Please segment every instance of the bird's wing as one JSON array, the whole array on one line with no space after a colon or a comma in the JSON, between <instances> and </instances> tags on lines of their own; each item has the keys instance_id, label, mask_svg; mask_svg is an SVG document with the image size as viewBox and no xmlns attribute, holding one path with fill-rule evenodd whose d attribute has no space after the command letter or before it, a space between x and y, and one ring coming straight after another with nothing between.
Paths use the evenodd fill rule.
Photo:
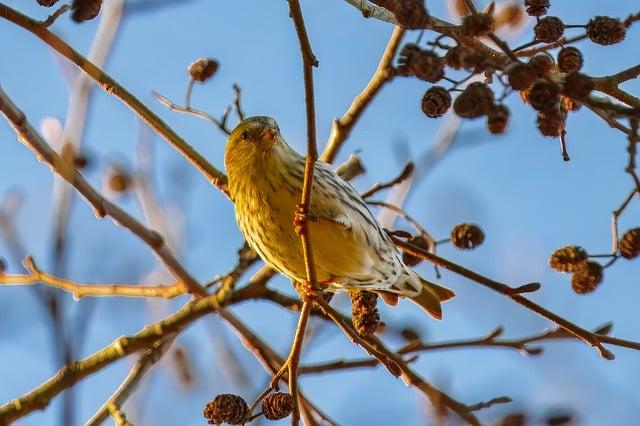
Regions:
<instances>
[{"instance_id":1,"label":"bird's wing","mask_svg":"<svg viewBox=\"0 0 640 426\"><path fill-rule=\"evenodd\" d=\"M333 276L349 277L358 280L371 280L376 273L375 266L380 263L379 253L391 243L358 193L349 183L344 180L327 164L318 161L315 168L314 189L310 206L310 213L317 218L317 222L312 222L312 235L319 235L313 239L314 255L317 265Z\"/></svg>"}]
</instances>

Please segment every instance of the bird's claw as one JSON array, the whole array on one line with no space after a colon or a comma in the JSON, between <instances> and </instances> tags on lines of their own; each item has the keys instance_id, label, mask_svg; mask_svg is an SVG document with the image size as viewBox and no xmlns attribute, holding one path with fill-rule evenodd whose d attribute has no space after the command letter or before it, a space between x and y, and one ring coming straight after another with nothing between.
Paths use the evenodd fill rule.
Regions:
<instances>
[{"instance_id":1,"label":"bird's claw","mask_svg":"<svg viewBox=\"0 0 640 426\"><path fill-rule=\"evenodd\" d=\"M321 296L321 290L316 289L312 286L310 282L305 281L300 283L296 286L299 294L303 302L311 301L315 300Z\"/></svg>"},{"instance_id":2,"label":"bird's claw","mask_svg":"<svg viewBox=\"0 0 640 426\"><path fill-rule=\"evenodd\" d=\"M306 205L302 204L297 204L296 209L294 215L294 220L293 222L296 234L301 237L303 230L308 221L318 222L319 218L309 213Z\"/></svg>"}]
</instances>

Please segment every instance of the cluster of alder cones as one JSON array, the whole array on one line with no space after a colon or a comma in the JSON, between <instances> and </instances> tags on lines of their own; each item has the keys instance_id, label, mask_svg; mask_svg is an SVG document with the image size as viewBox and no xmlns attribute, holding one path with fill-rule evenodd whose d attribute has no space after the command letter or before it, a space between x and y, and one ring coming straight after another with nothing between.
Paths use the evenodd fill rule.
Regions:
<instances>
[{"instance_id":1,"label":"cluster of alder cones","mask_svg":"<svg viewBox=\"0 0 640 426\"><path fill-rule=\"evenodd\" d=\"M603 280L603 270L607 265L604 266L594 260L590 260L587 251L581 247L573 245L562 247L553 252L550 258L549 263L552 268L560 272L567 272L572 274L572 287L575 292L579 294L585 294L594 291ZM633 228L626 232L620 239L618 243L618 252L610 255L611 259L621 258L628 259L632 259L640 256L640 228Z\"/></svg>"},{"instance_id":2,"label":"cluster of alder cones","mask_svg":"<svg viewBox=\"0 0 640 426\"><path fill-rule=\"evenodd\" d=\"M487 49L465 44L446 45L438 40L425 49L414 43L406 44L400 53L396 70L398 75L417 78L432 83L437 83L443 80L454 81L446 76L446 69L467 71L469 75L484 74L484 80L471 83L452 100L452 94L465 79L448 89L440 85L432 85L423 95L421 106L425 115L431 118L441 117L452 107L457 116L467 119L486 118L489 131L494 134L501 134L507 129L510 111L502 102L509 91L519 91L523 101L536 110L538 130L546 137L563 137L567 114L578 109L594 88L594 79L580 72L584 61L580 50L572 46L561 46L566 28L584 27L587 38L599 45L609 45L621 42L625 38L627 25L621 19L604 16L595 16L585 25L566 25L559 17L545 16L550 6L547 0L528 0L523 3L527 14L536 18L532 43L558 43L559 51L554 55L546 51L528 58L516 58L497 64ZM463 17L460 30L465 36L484 38L492 34L496 26L492 6L484 12ZM395 12L400 24L410 3L418 17L426 13L423 2L419 1L383 1L375 2ZM497 98L488 83L497 80L505 87L504 95ZM437 54L437 49L445 51L443 55Z\"/></svg>"},{"instance_id":3,"label":"cluster of alder cones","mask_svg":"<svg viewBox=\"0 0 640 426\"><path fill-rule=\"evenodd\" d=\"M240 396L233 394L222 394L218 395L211 401L206 406L203 413L209 424L221 424L225 423L233 425L241 425L258 416L263 415L266 419L274 421L286 418L291 414L295 405L293 398L290 394L281 392L274 392L267 395L262 401L261 411L254 415L250 412L250 408L246 401Z\"/></svg>"}]
</instances>

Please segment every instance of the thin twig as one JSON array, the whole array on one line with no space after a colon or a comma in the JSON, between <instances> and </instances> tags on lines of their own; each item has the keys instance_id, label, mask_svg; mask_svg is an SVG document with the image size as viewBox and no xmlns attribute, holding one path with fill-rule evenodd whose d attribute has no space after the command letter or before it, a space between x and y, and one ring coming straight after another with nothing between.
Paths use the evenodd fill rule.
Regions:
<instances>
[{"instance_id":1,"label":"thin twig","mask_svg":"<svg viewBox=\"0 0 640 426\"><path fill-rule=\"evenodd\" d=\"M145 375L162 357L168 351L175 339L174 335L157 342L140 357L133 366L124 380L111 396L107 400L85 424L85 426L99 426L106 420L113 409L121 409L124 403L136 390L142 381Z\"/></svg>"},{"instance_id":2,"label":"thin twig","mask_svg":"<svg viewBox=\"0 0 640 426\"><path fill-rule=\"evenodd\" d=\"M221 119L217 119L206 112L193 108L187 105L183 106L176 104L164 96L152 90L152 96L154 96L158 102L172 111L182 113L189 114L209 122L216 126L223 134L229 135L231 132L226 125L227 119L230 109L225 109Z\"/></svg>"},{"instance_id":3,"label":"thin twig","mask_svg":"<svg viewBox=\"0 0 640 426\"><path fill-rule=\"evenodd\" d=\"M94 210L94 214L98 217L111 216L116 223L126 228L148 245L165 264L177 280L181 282L188 288L190 292L199 297L206 296L207 292L184 268L165 244L164 239L160 234L146 227L119 207L105 198L89 184L87 180L76 170L69 177L61 167L63 163L60 157L35 130L29 123L24 114L11 100L0 87L0 110L10 124L15 130L19 140L29 148L37 157L42 162L46 164L57 174L72 184L91 206ZM0 14L3 8L0 4Z\"/></svg>"},{"instance_id":4,"label":"thin twig","mask_svg":"<svg viewBox=\"0 0 640 426\"><path fill-rule=\"evenodd\" d=\"M594 347L602 357L609 360L614 359L614 355L602 345L602 341L593 333L544 308L521 295L517 290L519 290L493 280L438 256L404 241L392 236L395 243L403 250L415 256L436 264L472 280L510 298L521 305L541 316L553 322L570 333ZM525 288L530 285L524 285Z\"/></svg>"},{"instance_id":5,"label":"thin twig","mask_svg":"<svg viewBox=\"0 0 640 426\"><path fill-rule=\"evenodd\" d=\"M70 8L70 5L66 4L63 4L43 21L39 22L41 26L47 28L54 24L57 19L63 14L67 12Z\"/></svg>"},{"instance_id":6,"label":"thin twig","mask_svg":"<svg viewBox=\"0 0 640 426\"><path fill-rule=\"evenodd\" d=\"M120 100L132 110L148 125L168 142L182 155L192 163L205 177L211 183L227 194L227 179L225 174L217 169L145 105L107 74L88 60L59 37L44 27L37 21L0 2L0 17L14 23L35 35L63 56L75 64L94 80L98 83L100 87L108 93L113 95Z\"/></svg>"},{"instance_id":7,"label":"thin twig","mask_svg":"<svg viewBox=\"0 0 640 426\"><path fill-rule=\"evenodd\" d=\"M147 286L116 284L83 284L60 278L42 271L38 267L33 259L29 256L24 259L23 264L29 274L0 274L0 285L31 285L44 284L50 287L63 290L72 294L74 299L78 300L83 297L100 297L109 296L140 297L144 298L153 297L157 297L170 299L185 293L186 288L180 283L175 283L171 285Z\"/></svg>"},{"instance_id":8,"label":"thin twig","mask_svg":"<svg viewBox=\"0 0 640 426\"><path fill-rule=\"evenodd\" d=\"M403 169L400 174L391 180L387 182L374 184L370 189L361 194L361 197L364 199L368 198L374 195L378 192L385 189L390 188L403 182L407 179L412 176L415 169L414 162L408 162Z\"/></svg>"},{"instance_id":9,"label":"thin twig","mask_svg":"<svg viewBox=\"0 0 640 426\"><path fill-rule=\"evenodd\" d=\"M234 107L236 114L237 117L239 121L243 121L245 118L245 114L242 107L241 102L241 89L239 85L235 83L232 85L234 92Z\"/></svg>"}]
</instances>

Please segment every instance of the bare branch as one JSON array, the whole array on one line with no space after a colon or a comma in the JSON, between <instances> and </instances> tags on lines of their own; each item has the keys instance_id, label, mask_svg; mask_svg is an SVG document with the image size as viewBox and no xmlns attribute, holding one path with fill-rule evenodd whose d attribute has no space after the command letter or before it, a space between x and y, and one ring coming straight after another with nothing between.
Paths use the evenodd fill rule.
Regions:
<instances>
[{"instance_id":1,"label":"bare branch","mask_svg":"<svg viewBox=\"0 0 640 426\"><path fill-rule=\"evenodd\" d=\"M57 277L42 271L37 266L32 257L26 257L23 262L25 269L30 273L26 274L0 274L0 285L34 285L42 283L50 287L60 289L70 293L77 300L83 297L99 297L112 296L135 297L146 297L173 298L186 292L186 289L182 283L175 283L171 285L146 286L115 284L83 284Z\"/></svg>"},{"instance_id":2,"label":"bare branch","mask_svg":"<svg viewBox=\"0 0 640 426\"><path fill-rule=\"evenodd\" d=\"M0 3L0 17L16 24L37 36L52 48L75 64L94 80L98 83L100 87L108 93L112 94L131 109L148 125L168 142L182 155L187 159L206 177L208 181L226 194L227 190L226 186L227 180L226 176L212 165L190 145L145 105L107 74L84 57L56 35L31 18L4 4Z\"/></svg>"},{"instance_id":3,"label":"bare branch","mask_svg":"<svg viewBox=\"0 0 640 426\"><path fill-rule=\"evenodd\" d=\"M76 170L70 175L65 173L64 164L60 157L35 130L29 123L23 114L0 87L0 110L9 123L15 130L19 140L35 153L38 159L49 166L54 172L72 184L91 206L94 210L96 217L112 216L115 223L126 228L148 245L165 264L178 281L184 284L192 294L202 297L207 295L206 291L183 267L165 244L162 235L146 227L119 207L105 198L89 184L83 176ZM0 4L0 15L3 9Z\"/></svg>"}]
</instances>

